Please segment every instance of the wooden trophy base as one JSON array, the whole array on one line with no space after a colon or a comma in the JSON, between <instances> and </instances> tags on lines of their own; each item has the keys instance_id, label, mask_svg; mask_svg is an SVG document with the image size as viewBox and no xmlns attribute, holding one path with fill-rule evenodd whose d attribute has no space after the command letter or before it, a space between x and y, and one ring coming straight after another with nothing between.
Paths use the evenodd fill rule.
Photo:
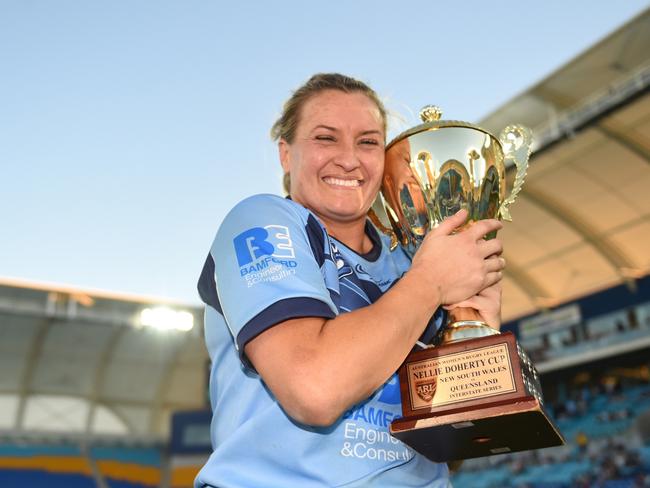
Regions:
<instances>
[{"instance_id":1,"label":"wooden trophy base","mask_svg":"<svg viewBox=\"0 0 650 488\"><path fill-rule=\"evenodd\" d=\"M444 462L560 445L564 444L564 439L544 410L537 373L525 354L518 345L513 334L509 332L477 339L472 339L415 352L409 356L399 371L403 416L390 424L390 433L424 456L436 462Z\"/></svg>"}]
</instances>

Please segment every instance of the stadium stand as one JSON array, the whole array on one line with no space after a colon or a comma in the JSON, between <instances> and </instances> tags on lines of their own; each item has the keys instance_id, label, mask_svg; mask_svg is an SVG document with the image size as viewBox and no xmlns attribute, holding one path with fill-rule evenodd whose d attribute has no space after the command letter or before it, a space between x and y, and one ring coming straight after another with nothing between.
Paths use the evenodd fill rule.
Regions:
<instances>
[{"instance_id":1,"label":"stadium stand","mask_svg":"<svg viewBox=\"0 0 650 488\"><path fill-rule=\"evenodd\" d=\"M600 392L583 402L582 406L573 411L562 404L562 413L558 420L558 425L569 442L567 446L517 454L498 456L492 458L468 461L454 478L454 487L515 488L569 488L582 486L625 487L640 487L650 485L650 445L640 437L636 425L640 417L639 413L650 412L650 378L644 384L620 389L615 392ZM641 366L647 369L648 363L646 358L646 364Z\"/></svg>"},{"instance_id":2,"label":"stadium stand","mask_svg":"<svg viewBox=\"0 0 650 488\"><path fill-rule=\"evenodd\" d=\"M207 357L201 332L202 312L200 308L156 299L3 279L0 283L0 366L4 370L0 380L0 487L22 486L124 488L168 486L187 487L205 456L188 467L176 466L169 453L172 413L181 410L206 409L206 377Z\"/></svg>"},{"instance_id":3,"label":"stadium stand","mask_svg":"<svg viewBox=\"0 0 650 488\"><path fill-rule=\"evenodd\" d=\"M142 488L159 486L161 479L161 452L159 448L95 447L85 450L77 444L58 443L48 446L32 441L26 445L17 443L0 445L0 484L3 488L32 486L65 487L96 487L96 477L103 479L106 485L112 488Z\"/></svg>"}]
</instances>

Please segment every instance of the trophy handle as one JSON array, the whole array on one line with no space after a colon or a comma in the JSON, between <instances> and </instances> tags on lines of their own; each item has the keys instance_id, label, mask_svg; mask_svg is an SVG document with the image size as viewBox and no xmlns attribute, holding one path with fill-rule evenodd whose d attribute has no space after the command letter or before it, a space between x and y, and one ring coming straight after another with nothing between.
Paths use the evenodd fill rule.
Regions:
<instances>
[{"instance_id":1,"label":"trophy handle","mask_svg":"<svg viewBox=\"0 0 650 488\"><path fill-rule=\"evenodd\" d=\"M524 180L526 176L528 167L528 160L531 152L532 138L532 134L531 130L524 126L518 125L509 125L500 134L499 139L504 150L504 156L506 163L509 160L513 161L517 169L516 175L511 193L500 205L497 215L507 221L513 221L510 214L509 207L515 200L523 185Z\"/></svg>"}]
</instances>

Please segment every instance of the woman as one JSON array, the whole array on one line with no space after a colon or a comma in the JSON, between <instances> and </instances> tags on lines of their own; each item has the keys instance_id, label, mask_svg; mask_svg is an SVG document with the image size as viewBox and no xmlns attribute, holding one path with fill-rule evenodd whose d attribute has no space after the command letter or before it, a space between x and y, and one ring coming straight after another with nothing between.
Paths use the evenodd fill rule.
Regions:
<instances>
[{"instance_id":1,"label":"woman","mask_svg":"<svg viewBox=\"0 0 650 488\"><path fill-rule=\"evenodd\" d=\"M412 263L400 249L390 252L387 242L366 219L366 213L377 194L383 170L386 123L385 111L375 92L361 82L339 74L317 74L293 94L271 133L278 142L280 160L289 184L290 199L258 194L241 202L226 217L217 234L199 282L199 290L206 307L206 341L212 361L210 392L214 416L212 424L213 454L197 478L196 487L448 486L447 465L432 463L388 435L388 424L402 412L395 372L421 336L430 336L441 323L441 306L475 306L490 324L498 326L500 302L498 289L504 262L499 256L502 247L498 240L483 241L482 236L501 227L497 221L481 221L462 233L451 234L468 216L462 211L428 234Z\"/></svg>"}]
</instances>

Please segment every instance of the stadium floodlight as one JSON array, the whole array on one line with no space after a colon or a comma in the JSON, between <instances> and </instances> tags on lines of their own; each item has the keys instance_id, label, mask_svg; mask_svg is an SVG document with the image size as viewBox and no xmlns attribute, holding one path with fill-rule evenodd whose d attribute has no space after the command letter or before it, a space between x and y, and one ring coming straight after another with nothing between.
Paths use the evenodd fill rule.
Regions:
<instances>
[{"instance_id":1,"label":"stadium floodlight","mask_svg":"<svg viewBox=\"0 0 650 488\"><path fill-rule=\"evenodd\" d=\"M140 325L150 327L160 330L173 330L188 331L193 328L193 316L190 312L172 309L167 307L156 307L152 308L146 308L141 311L140 316Z\"/></svg>"}]
</instances>

